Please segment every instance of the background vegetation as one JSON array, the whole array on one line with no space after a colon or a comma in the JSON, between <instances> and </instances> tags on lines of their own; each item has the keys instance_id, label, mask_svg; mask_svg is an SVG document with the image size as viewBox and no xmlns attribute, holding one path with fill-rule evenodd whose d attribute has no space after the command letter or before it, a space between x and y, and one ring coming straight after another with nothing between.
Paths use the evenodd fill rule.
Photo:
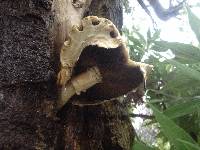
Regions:
<instances>
[{"instance_id":1,"label":"background vegetation","mask_svg":"<svg viewBox=\"0 0 200 150\"><path fill-rule=\"evenodd\" d=\"M147 90L145 98L145 105L152 110L152 114L147 114L151 117L146 118L143 124L143 126L149 127L149 129L153 127L157 134L155 142L144 140L147 133L143 133L143 135L138 136L133 147L134 150L149 150L153 149L168 150L200 150L200 45L200 19L191 11L190 7L186 5L182 14L187 16L190 26L195 35L198 42L196 46L192 44L181 43L176 41L172 42L161 40L160 35L161 30L155 28L147 31L146 35L142 34L139 29L133 26L132 29L124 28L123 31L124 36L127 38L131 56L135 61L142 61L146 63L154 65L154 70L148 80L147 86ZM130 13L130 7L127 12ZM128 6L127 2L125 6Z\"/></svg>"}]
</instances>

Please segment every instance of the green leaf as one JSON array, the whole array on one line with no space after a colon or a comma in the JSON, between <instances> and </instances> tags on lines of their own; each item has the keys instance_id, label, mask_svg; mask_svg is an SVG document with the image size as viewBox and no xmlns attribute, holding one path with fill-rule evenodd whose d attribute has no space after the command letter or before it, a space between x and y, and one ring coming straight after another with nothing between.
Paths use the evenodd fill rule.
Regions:
<instances>
[{"instance_id":1,"label":"green leaf","mask_svg":"<svg viewBox=\"0 0 200 150\"><path fill-rule=\"evenodd\" d=\"M200 60L200 50L199 48L189 44L185 44L176 42L158 41L155 41L154 43L155 45L151 48L159 52L163 52L169 49L175 54L175 60L179 61L180 62L189 64L192 63L198 63Z\"/></svg>"},{"instance_id":2,"label":"green leaf","mask_svg":"<svg viewBox=\"0 0 200 150\"><path fill-rule=\"evenodd\" d=\"M146 41L144 37L141 33L134 29L133 30L135 31L133 31L138 37L142 43L142 45L146 45Z\"/></svg>"},{"instance_id":3,"label":"green leaf","mask_svg":"<svg viewBox=\"0 0 200 150\"><path fill-rule=\"evenodd\" d=\"M160 38L160 36L161 30L156 30L153 35L152 40L153 41L154 41Z\"/></svg>"},{"instance_id":4,"label":"green leaf","mask_svg":"<svg viewBox=\"0 0 200 150\"><path fill-rule=\"evenodd\" d=\"M147 47L148 49L152 41L151 32L150 27L147 32Z\"/></svg>"},{"instance_id":5,"label":"green leaf","mask_svg":"<svg viewBox=\"0 0 200 150\"><path fill-rule=\"evenodd\" d=\"M177 67L177 69L179 69L183 74L184 75L185 75L196 80L200 81L200 72L196 70L191 68L191 67L184 65L174 60L170 59L166 60L166 61L173 65Z\"/></svg>"},{"instance_id":6,"label":"green leaf","mask_svg":"<svg viewBox=\"0 0 200 150\"><path fill-rule=\"evenodd\" d=\"M136 45L142 48L143 47L144 47L142 42L138 39L130 35L128 35L128 40L129 40L135 44L133 45Z\"/></svg>"},{"instance_id":7,"label":"green leaf","mask_svg":"<svg viewBox=\"0 0 200 150\"><path fill-rule=\"evenodd\" d=\"M133 146L132 149L133 150L155 150L155 149L144 144L142 142L136 141Z\"/></svg>"},{"instance_id":8,"label":"green leaf","mask_svg":"<svg viewBox=\"0 0 200 150\"><path fill-rule=\"evenodd\" d=\"M154 104L154 103L158 103L165 102L165 100L159 99L150 99L149 103Z\"/></svg>"},{"instance_id":9,"label":"green leaf","mask_svg":"<svg viewBox=\"0 0 200 150\"><path fill-rule=\"evenodd\" d=\"M164 114L170 118L175 118L180 117L185 115L190 114L196 111L200 108L200 100L192 100L187 102L186 102L178 104L177 104L174 106L172 106L165 111L164 110Z\"/></svg>"},{"instance_id":10,"label":"green leaf","mask_svg":"<svg viewBox=\"0 0 200 150\"><path fill-rule=\"evenodd\" d=\"M180 99L179 95L182 97L187 97L194 96L199 93L200 87L199 88L200 81L195 80L188 77L189 76L184 76L182 73L181 77L177 72L177 78L175 77L171 78L173 79L167 78L169 79L164 81L166 81L165 85L162 89L161 91L165 93L170 93L172 95L177 95L177 97L179 97L178 99ZM192 85L193 86L188 86L188 85ZM191 92L192 90L192 94Z\"/></svg>"},{"instance_id":11,"label":"green leaf","mask_svg":"<svg viewBox=\"0 0 200 150\"><path fill-rule=\"evenodd\" d=\"M131 13L132 10L129 3L129 0L124 0L122 1L125 11L125 13L129 13L127 14Z\"/></svg>"},{"instance_id":12,"label":"green leaf","mask_svg":"<svg viewBox=\"0 0 200 150\"><path fill-rule=\"evenodd\" d=\"M184 140L179 139L177 140L188 148L188 150L200 150L200 147L195 144L189 142Z\"/></svg>"},{"instance_id":13,"label":"green leaf","mask_svg":"<svg viewBox=\"0 0 200 150\"><path fill-rule=\"evenodd\" d=\"M189 7L185 7L187 8L189 23L191 28L195 34L200 44L200 19L193 13Z\"/></svg>"},{"instance_id":14,"label":"green leaf","mask_svg":"<svg viewBox=\"0 0 200 150\"><path fill-rule=\"evenodd\" d=\"M181 71L177 69L174 71L169 73L167 77L165 78L166 82L167 82L165 87L174 88L180 88L180 90L187 88L185 89L189 88L188 87L184 85L188 85L190 82L193 86L198 85L199 87L200 82L198 82L192 78L190 78L186 75L187 76L183 75L182 69Z\"/></svg>"},{"instance_id":15,"label":"green leaf","mask_svg":"<svg viewBox=\"0 0 200 150\"><path fill-rule=\"evenodd\" d=\"M183 129L178 126L170 119L162 113L151 104L149 104L151 108L153 111L155 117L158 122L159 122L161 129L167 138L169 139L170 143L173 143L177 150L188 150L187 147L182 144L177 140L179 139L184 140L194 144L197 145L195 141L190 137L188 133L186 133ZM194 149L189 149L192 150Z\"/></svg>"},{"instance_id":16,"label":"green leaf","mask_svg":"<svg viewBox=\"0 0 200 150\"><path fill-rule=\"evenodd\" d=\"M151 34L150 27L147 32L147 39L151 39Z\"/></svg>"}]
</instances>

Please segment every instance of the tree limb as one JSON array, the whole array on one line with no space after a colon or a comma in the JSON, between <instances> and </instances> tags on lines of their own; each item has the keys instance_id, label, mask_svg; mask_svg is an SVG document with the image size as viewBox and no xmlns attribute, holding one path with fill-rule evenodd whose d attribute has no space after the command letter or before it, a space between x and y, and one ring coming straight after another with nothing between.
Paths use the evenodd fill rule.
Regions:
<instances>
[{"instance_id":1,"label":"tree limb","mask_svg":"<svg viewBox=\"0 0 200 150\"><path fill-rule=\"evenodd\" d=\"M158 1L160 0L148 0L149 3L154 10L157 16L162 20L167 20L173 17L178 15L180 10L184 7L183 6L184 2L186 2L186 0L184 0L177 5L175 6L169 6L169 8L167 9L163 8L160 2ZM144 3L144 0L138 0L138 2L148 15L149 15L152 19L151 14L147 7Z\"/></svg>"},{"instance_id":2,"label":"tree limb","mask_svg":"<svg viewBox=\"0 0 200 150\"><path fill-rule=\"evenodd\" d=\"M140 114L135 114L131 113L133 114L128 114L130 118L131 116L133 118L138 117L146 119L152 119L156 118L152 115L148 115Z\"/></svg>"},{"instance_id":3,"label":"tree limb","mask_svg":"<svg viewBox=\"0 0 200 150\"><path fill-rule=\"evenodd\" d=\"M156 23L151 14L151 13L143 1L144 0L137 0L140 5L145 11L149 16L152 21L153 25L156 25Z\"/></svg>"},{"instance_id":4,"label":"tree limb","mask_svg":"<svg viewBox=\"0 0 200 150\"><path fill-rule=\"evenodd\" d=\"M183 5L186 0L183 0L182 2L175 6L171 6L167 9L164 9L160 3L159 0L148 0L150 5L151 5L155 12L158 17L162 20L166 20L170 19L170 18L178 15L179 14L179 10L183 8Z\"/></svg>"}]
</instances>

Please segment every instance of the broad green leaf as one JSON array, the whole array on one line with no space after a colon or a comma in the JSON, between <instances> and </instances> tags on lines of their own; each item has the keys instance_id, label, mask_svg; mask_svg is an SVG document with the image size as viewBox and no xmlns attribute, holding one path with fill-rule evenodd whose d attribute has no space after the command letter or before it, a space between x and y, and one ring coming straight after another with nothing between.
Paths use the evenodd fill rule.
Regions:
<instances>
[{"instance_id":1,"label":"broad green leaf","mask_svg":"<svg viewBox=\"0 0 200 150\"><path fill-rule=\"evenodd\" d=\"M133 150L155 150L155 149L144 144L142 142L136 141L133 146L132 149Z\"/></svg>"},{"instance_id":2,"label":"broad green leaf","mask_svg":"<svg viewBox=\"0 0 200 150\"><path fill-rule=\"evenodd\" d=\"M147 32L147 46L148 48L151 42L151 34L150 27Z\"/></svg>"},{"instance_id":3,"label":"broad green leaf","mask_svg":"<svg viewBox=\"0 0 200 150\"><path fill-rule=\"evenodd\" d=\"M135 36L128 35L128 38L132 43L133 41L134 45L136 45L140 47L145 47L141 44L143 44L140 40L134 37Z\"/></svg>"},{"instance_id":4,"label":"broad green leaf","mask_svg":"<svg viewBox=\"0 0 200 150\"><path fill-rule=\"evenodd\" d=\"M122 34L126 36L128 36L130 33L129 29L125 27L123 28L122 29Z\"/></svg>"},{"instance_id":5,"label":"broad green leaf","mask_svg":"<svg viewBox=\"0 0 200 150\"><path fill-rule=\"evenodd\" d=\"M165 111L164 112L165 115L170 118L175 118L179 117L192 113L196 111L200 108L200 100L193 100L186 102L178 104L177 104L174 106L172 106Z\"/></svg>"},{"instance_id":6,"label":"broad green leaf","mask_svg":"<svg viewBox=\"0 0 200 150\"><path fill-rule=\"evenodd\" d=\"M152 44L153 42L154 44L155 40L159 39L161 30L155 30L153 34L153 36L150 29L150 27L147 32L147 48L149 48Z\"/></svg>"},{"instance_id":7,"label":"broad green leaf","mask_svg":"<svg viewBox=\"0 0 200 150\"><path fill-rule=\"evenodd\" d=\"M147 32L147 39L151 39L151 34L150 27Z\"/></svg>"},{"instance_id":8,"label":"broad green leaf","mask_svg":"<svg viewBox=\"0 0 200 150\"><path fill-rule=\"evenodd\" d=\"M169 140L174 145L177 150L188 150L186 146L185 146L177 140L179 139L184 140L194 144L197 145L195 141L190 137L188 133L186 133L183 129L178 126L170 119L162 113L151 104L149 104L157 121L159 122L161 129L165 135ZM193 150L192 148L191 150Z\"/></svg>"},{"instance_id":9,"label":"broad green leaf","mask_svg":"<svg viewBox=\"0 0 200 150\"><path fill-rule=\"evenodd\" d=\"M195 85L199 86L200 82L198 82L192 78L188 78L190 77L184 75L182 72L183 71L175 71L173 72L167 76L165 80L167 80L166 83L165 88L179 88L179 90L185 89L186 88L187 90L188 86L185 85L188 85L190 82L193 86L197 86Z\"/></svg>"},{"instance_id":10,"label":"broad green leaf","mask_svg":"<svg viewBox=\"0 0 200 150\"><path fill-rule=\"evenodd\" d=\"M169 76L163 77L164 82L165 80L165 85L162 89L163 92L166 93L170 93L174 95L178 95L179 92L182 96L183 97L187 97L192 96L194 95L191 95L190 91L199 91L198 88L199 90L200 81L195 80L191 77L188 76L184 74L182 70L180 71L176 67L176 70L171 72L171 73L167 75ZM193 86L188 86L188 85L192 85Z\"/></svg>"},{"instance_id":11,"label":"broad green leaf","mask_svg":"<svg viewBox=\"0 0 200 150\"><path fill-rule=\"evenodd\" d=\"M189 142L184 140L179 139L177 140L188 148L188 150L200 150L200 147L195 144Z\"/></svg>"},{"instance_id":12,"label":"broad green leaf","mask_svg":"<svg viewBox=\"0 0 200 150\"><path fill-rule=\"evenodd\" d=\"M134 31L133 31L139 38L143 45L146 45L146 41L144 37L141 33L134 29Z\"/></svg>"},{"instance_id":13,"label":"broad green leaf","mask_svg":"<svg viewBox=\"0 0 200 150\"><path fill-rule=\"evenodd\" d=\"M157 40L158 38L159 40L161 30L156 30L153 35L152 40L153 41Z\"/></svg>"},{"instance_id":14,"label":"broad green leaf","mask_svg":"<svg viewBox=\"0 0 200 150\"><path fill-rule=\"evenodd\" d=\"M156 103L167 102L165 100L159 99L150 99L149 103L153 104Z\"/></svg>"},{"instance_id":15,"label":"broad green leaf","mask_svg":"<svg viewBox=\"0 0 200 150\"><path fill-rule=\"evenodd\" d=\"M185 7L187 8L189 23L191 28L195 34L200 44L200 19L193 13L189 7Z\"/></svg>"},{"instance_id":16,"label":"broad green leaf","mask_svg":"<svg viewBox=\"0 0 200 150\"><path fill-rule=\"evenodd\" d=\"M125 13L129 14L130 12L131 14L132 8L130 6L129 1L130 0L124 0L122 1L125 11Z\"/></svg>"},{"instance_id":17,"label":"broad green leaf","mask_svg":"<svg viewBox=\"0 0 200 150\"><path fill-rule=\"evenodd\" d=\"M177 69L179 69L183 74L184 75L185 75L196 80L200 81L200 72L196 70L191 68L191 67L184 65L174 60L170 59L166 60L166 61L173 65L177 67Z\"/></svg>"},{"instance_id":18,"label":"broad green leaf","mask_svg":"<svg viewBox=\"0 0 200 150\"><path fill-rule=\"evenodd\" d=\"M151 48L159 52L163 52L169 49L175 54L175 60L179 61L180 62L189 64L192 63L199 63L200 59L200 50L199 48L189 44L185 44L176 42L159 41L154 42L155 45Z\"/></svg>"}]
</instances>

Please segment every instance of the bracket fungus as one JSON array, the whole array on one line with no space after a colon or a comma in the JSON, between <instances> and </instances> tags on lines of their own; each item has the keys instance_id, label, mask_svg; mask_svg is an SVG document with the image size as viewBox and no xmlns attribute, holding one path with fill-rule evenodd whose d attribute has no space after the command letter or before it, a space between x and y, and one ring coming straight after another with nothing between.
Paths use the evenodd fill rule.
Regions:
<instances>
[{"instance_id":1,"label":"bracket fungus","mask_svg":"<svg viewBox=\"0 0 200 150\"><path fill-rule=\"evenodd\" d=\"M73 26L68 39L64 44L62 48L60 53L61 69L58 76L57 84L61 86L60 97L58 104L59 109L66 104L69 99L76 94L81 96L90 101L89 103L93 103L97 100L101 101L106 100L120 96L125 94L130 91L141 87L145 80L147 75L151 70L153 66L146 64L130 60L128 50L126 47L118 30L113 23L109 20L105 18L99 18L95 16L88 16L82 20L80 25L75 25Z\"/></svg>"}]
</instances>

